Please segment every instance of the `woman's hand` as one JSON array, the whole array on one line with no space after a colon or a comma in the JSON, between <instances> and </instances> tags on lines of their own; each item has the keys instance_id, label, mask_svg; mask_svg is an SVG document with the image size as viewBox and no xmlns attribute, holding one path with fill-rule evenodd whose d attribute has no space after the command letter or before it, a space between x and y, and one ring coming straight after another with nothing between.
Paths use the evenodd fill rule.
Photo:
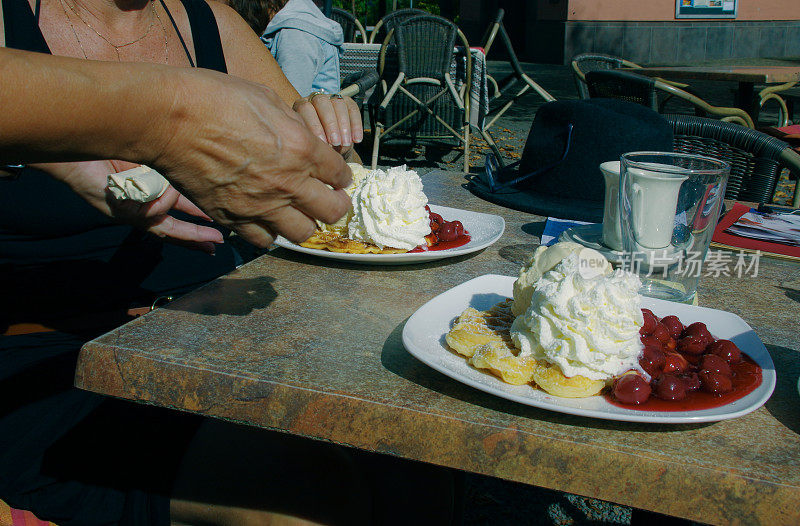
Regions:
<instances>
[{"instance_id":1,"label":"woman's hand","mask_svg":"<svg viewBox=\"0 0 800 526\"><path fill-rule=\"evenodd\" d=\"M332 146L338 152L344 155L352 149L354 143L360 143L363 139L363 126L360 109L351 97L331 96L324 94L313 94L308 97L298 99L293 105L293 109L302 117L306 124L315 135Z\"/></svg>"},{"instance_id":2,"label":"woman's hand","mask_svg":"<svg viewBox=\"0 0 800 526\"><path fill-rule=\"evenodd\" d=\"M34 166L64 182L95 208L117 221L135 226L170 241L175 242L209 253L214 253L216 244L224 241L221 233L216 229L176 219L167 213L173 209L210 221L208 216L171 186L157 199L147 203L140 203L129 200L117 200L107 189L107 174L132 168L138 165L122 161L91 161L86 162L38 164Z\"/></svg>"},{"instance_id":3,"label":"woman's hand","mask_svg":"<svg viewBox=\"0 0 800 526\"><path fill-rule=\"evenodd\" d=\"M279 233L293 242L302 242L312 235L316 227L315 218L327 223L337 222L350 208L350 199L342 189L352 183L352 173L342 157L314 136L301 117L284 103L269 87L204 70L185 69L186 82L179 84L164 82L164 94L170 96L170 112L155 123L142 141L156 141L162 153L147 163L165 176L219 224L232 229L257 247L268 247Z\"/></svg>"}]
</instances>

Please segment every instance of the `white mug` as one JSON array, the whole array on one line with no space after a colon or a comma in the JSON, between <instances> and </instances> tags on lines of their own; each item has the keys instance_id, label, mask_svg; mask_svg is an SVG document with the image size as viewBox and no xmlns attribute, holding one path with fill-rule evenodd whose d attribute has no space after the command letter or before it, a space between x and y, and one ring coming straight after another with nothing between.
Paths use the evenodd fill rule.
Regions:
<instances>
[{"instance_id":1,"label":"white mug","mask_svg":"<svg viewBox=\"0 0 800 526\"><path fill-rule=\"evenodd\" d=\"M619 210L619 191L620 169L620 161L608 161L600 165L600 169L605 181L605 192L602 237L603 244L612 249L618 251L623 251L622 243L620 213Z\"/></svg>"},{"instance_id":2,"label":"white mug","mask_svg":"<svg viewBox=\"0 0 800 526\"><path fill-rule=\"evenodd\" d=\"M630 194L631 202L632 227L637 243L645 248L654 249L667 248L671 243L680 188L683 182L689 178L685 175L630 167L628 170L631 178ZM658 169L657 165L653 165L654 169Z\"/></svg>"}]
</instances>

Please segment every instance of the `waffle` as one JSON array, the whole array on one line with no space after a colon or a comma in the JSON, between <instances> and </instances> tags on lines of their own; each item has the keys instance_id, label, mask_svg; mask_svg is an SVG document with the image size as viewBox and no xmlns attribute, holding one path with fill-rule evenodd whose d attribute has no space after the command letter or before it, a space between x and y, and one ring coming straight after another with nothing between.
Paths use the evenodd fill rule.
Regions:
<instances>
[{"instance_id":1,"label":"waffle","mask_svg":"<svg viewBox=\"0 0 800 526\"><path fill-rule=\"evenodd\" d=\"M510 328L514 318L511 311L513 300L508 299L485 311L478 311L473 308L467 308L456 320L453 326L446 336L447 343L453 350L466 357L469 364L480 369L486 369L507 383L517 385L529 383L536 385L553 396L575 398L593 396L601 391L606 383L602 381L591 380L582 376L565 377L558 366L535 361L531 356L520 356L510 337Z\"/></svg>"},{"instance_id":2,"label":"waffle","mask_svg":"<svg viewBox=\"0 0 800 526\"><path fill-rule=\"evenodd\" d=\"M300 243L300 246L313 249L326 250L333 252L359 254L396 254L409 252L407 249L399 249L388 247L381 248L373 244L350 239L346 237L341 233L336 231L324 231L317 229L313 235L304 242Z\"/></svg>"},{"instance_id":3,"label":"waffle","mask_svg":"<svg viewBox=\"0 0 800 526\"><path fill-rule=\"evenodd\" d=\"M592 380L583 376L578 375L571 377L565 377L560 368L556 365L549 365L542 363L537 363L533 371L533 378L536 384L542 389L548 393L555 396L569 398L582 398L592 396L598 394L606 385L604 381L600 380Z\"/></svg>"}]
</instances>

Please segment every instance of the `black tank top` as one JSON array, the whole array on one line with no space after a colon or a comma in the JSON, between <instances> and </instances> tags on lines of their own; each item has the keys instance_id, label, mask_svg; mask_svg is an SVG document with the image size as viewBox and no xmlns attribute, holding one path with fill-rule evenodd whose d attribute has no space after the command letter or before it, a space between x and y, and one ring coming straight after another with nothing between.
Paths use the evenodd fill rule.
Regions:
<instances>
[{"instance_id":1,"label":"black tank top","mask_svg":"<svg viewBox=\"0 0 800 526\"><path fill-rule=\"evenodd\" d=\"M60 295L55 289L74 278L67 295L72 299L95 287L101 293L116 282L112 276L135 274L127 287L152 291L172 289L177 290L209 280L231 269L234 257L223 245L215 258L174 246L163 247L159 240L131 227L115 223L91 206L65 185L40 171L28 167L15 179L0 178L0 283L2 303L15 297L18 302L36 289L53 288L38 291L51 297ZM218 26L211 9L204 0L181 0L187 12L192 31L197 66L227 73ZM50 54L50 50L38 26L38 12L32 12L27 0L2 0L6 47ZM175 252L183 262L174 269L170 269ZM108 273L104 279L96 279L102 273ZM0 307L0 326L4 316ZM192 273L187 266L196 268L197 272ZM13 294L9 288L18 290L19 294Z\"/></svg>"}]
</instances>

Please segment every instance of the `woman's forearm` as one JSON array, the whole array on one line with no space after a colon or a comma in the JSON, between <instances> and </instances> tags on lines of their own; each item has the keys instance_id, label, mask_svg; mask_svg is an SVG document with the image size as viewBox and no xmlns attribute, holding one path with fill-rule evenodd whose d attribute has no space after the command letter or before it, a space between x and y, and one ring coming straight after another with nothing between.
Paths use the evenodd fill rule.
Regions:
<instances>
[{"instance_id":1,"label":"woman's forearm","mask_svg":"<svg viewBox=\"0 0 800 526\"><path fill-rule=\"evenodd\" d=\"M218 223L232 229L256 245L267 247L278 233L293 241L304 241L315 230L314 218L331 224L344 215L351 202L345 193L330 188L345 188L351 181L350 170L339 155L313 135L299 115L292 111L273 89L236 77L204 69L180 68L140 63L114 63L79 60L0 48L0 164L99 159L115 159L147 164L165 175L172 184Z\"/></svg>"},{"instance_id":2,"label":"woman's forearm","mask_svg":"<svg viewBox=\"0 0 800 526\"><path fill-rule=\"evenodd\" d=\"M153 115L168 115L170 99L159 96L165 67L142 64L123 64L82 60L0 48L0 132L0 162L4 164L67 160L112 159L136 160L152 158L159 152L151 151L155 146L146 136L153 128Z\"/></svg>"}]
</instances>

